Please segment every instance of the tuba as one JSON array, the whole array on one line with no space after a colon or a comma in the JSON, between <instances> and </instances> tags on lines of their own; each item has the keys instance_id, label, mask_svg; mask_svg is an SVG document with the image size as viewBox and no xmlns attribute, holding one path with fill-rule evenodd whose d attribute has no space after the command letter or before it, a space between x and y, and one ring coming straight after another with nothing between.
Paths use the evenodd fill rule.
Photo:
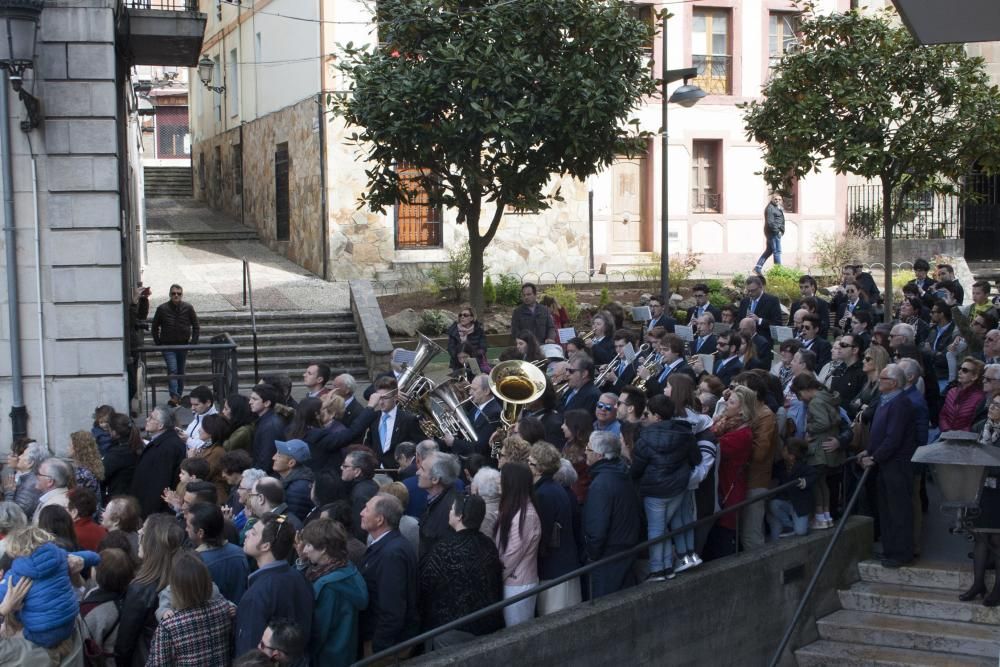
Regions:
<instances>
[{"instance_id":1,"label":"tuba","mask_svg":"<svg viewBox=\"0 0 1000 667\"><path fill-rule=\"evenodd\" d=\"M505 431L510 429L516 422L524 407L535 401L544 393L547 384L545 374L532 364L522 361L513 360L502 362L493 368L489 376L489 389L502 402L501 419ZM495 439L491 455L494 459L498 458L499 443L503 441L503 435Z\"/></svg>"},{"instance_id":2,"label":"tuba","mask_svg":"<svg viewBox=\"0 0 1000 667\"><path fill-rule=\"evenodd\" d=\"M415 412L419 411L418 404L421 398L435 387L434 382L422 375L424 369L435 356L446 351L423 334L418 333L418 345L415 351L415 358L412 364L408 365L398 379L398 388L397 393L398 399L405 409Z\"/></svg>"},{"instance_id":3,"label":"tuba","mask_svg":"<svg viewBox=\"0 0 1000 667\"><path fill-rule=\"evenodd\" d=\"M425 405L427 413L441 431L450 433L456 437L462 437L471 442L475 442L478 437L473 425L468 416L460 406L469 399L461 400L458 396L458 384L452 379L439 385L429 392L425 398Z\"/></svg>"}]
</instances>

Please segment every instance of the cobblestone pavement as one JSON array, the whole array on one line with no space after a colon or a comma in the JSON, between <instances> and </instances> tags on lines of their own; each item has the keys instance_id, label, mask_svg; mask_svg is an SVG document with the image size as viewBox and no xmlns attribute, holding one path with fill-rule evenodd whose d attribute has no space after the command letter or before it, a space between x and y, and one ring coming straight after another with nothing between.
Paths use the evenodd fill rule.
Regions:
<instances>
[{"instance_id":1,"label":"cobblestone pavement","mask_svg":"<svg viewBox=\"0 0 1000 667\"><path fill-rule=\"evenodd\" d=\"M259 311L292 310L340 310L349 308L348 282L327 282L256 241L234 240L147 243L148 264L143 271L143 282L152 289L151 308L167 300L170 285L177 282L185 289L184 299L192 304L199 313L240 311L248 309L243 306L242 258L246 257L250 264L255 309ZM249 230L237 221L189 199L149 199L147 203L147 227L150 232L210 232L221 234L245 235Z\"/></svg>"}]
</instances>

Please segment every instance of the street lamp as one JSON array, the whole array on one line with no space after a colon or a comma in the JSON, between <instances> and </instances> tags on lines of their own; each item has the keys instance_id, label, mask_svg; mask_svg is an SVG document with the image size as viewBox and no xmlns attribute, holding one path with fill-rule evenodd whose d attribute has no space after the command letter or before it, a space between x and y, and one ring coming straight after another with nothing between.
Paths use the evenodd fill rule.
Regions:
<instances>
[{"instance_id":1,"label":"street lamp","mask_svg":"<svg viewBox=\"0 0 1000 667\"><path fill-rule=\"evenodd\" d=\"M22 130L27 131L38 126L41 121L40 101L22 88L24 70L33 68L35 52L35 45L40 16L44 6L44 0L0 0L0 68L8 72L10 84L26 108L29 119L21 123Z\"/></svg>"},{"instance_id":2,"label":"street lamp","mask_svg":"<svg viewBox=\"0 0 1000 667\"><path fill-rule=\"evenodd\" d=\"M199 77L205 87L213 92L221 94L226 90L225 86L212 86L211 84L215 68L215 62L206 55L203 55L198 64L198 69Z\"/></svg>"},{"instance_id":3,"label":"street lamp","mask_svg":"<svg viewBox=\"0 0 1000 667\"><path fill-rule=\"evenodd\" d=\"M668 180L668 103L674 103L684 107L691 107L707 94L698 85L688 84L688 79L697 76L697 68L687 68L667 71L667 36L666 13L664 13L662 36L663 75L661 86L662 108L662 123L661 146L662 158L661 181L661 276L660 295L664 306L668 306L670 297L669 280L669 261ZM667 85L683 79L683 85L679 87L668 98Z\"/></svg>"}]
</instances>

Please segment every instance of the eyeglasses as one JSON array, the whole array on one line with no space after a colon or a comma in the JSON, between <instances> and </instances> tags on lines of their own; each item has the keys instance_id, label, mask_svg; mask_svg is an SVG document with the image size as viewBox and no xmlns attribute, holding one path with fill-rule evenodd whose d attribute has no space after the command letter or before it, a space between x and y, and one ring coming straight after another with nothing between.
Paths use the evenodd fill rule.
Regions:
<instances>
[{"instance_id":1,"label":"eyeglasses","mask_svg":"<svg viewBox=\"0 0 1000 667\"><path fill-rule=\"evenodd\" d=\"M528 462L528 466L532 468L536 468L538 467L537 462L536 462L529 460Z\"/></svg>"},{"instance_id":2,"label":"eyeglasses","mask_svg":"<svg viewBox=\"0 0 1000 667\"><path fill-rule=\"evenodd\" d=\"M880 382L885 381L890 381L894 382L894 379L890 377L884 377L880 376L878 379Z\"/></svg>"},{"instance_id":3,"label":"eyeglasses","mask_svg":"<svg viewBox=\"0 0 1000 667\"><path fill-rule=\"evenodd\" d=\"M971 373L975 370L967 367L960 367L958 372L967 373Z\"/></svg>"},{"instance_id":4,"label":"eyeglasses","mask_svg":"<svg viewBox=\"0 0 1000 667\"><path fill-rule=\"evenodd\" d=\"M170 292L170 296L182 296L182 292L178 292L172 291Z\"/></svg>"},{"instance_id":5,"label":"eyeglasses","mask_svg":"<svg viewBox=\"0 0 1000 667\"><path fill-rule=\"evenodd\" d=\"M459 317L472 317L472 313L460 313Z\"/></svg>"},{"instance_id":6,"label":"eyeglasses","mask_svg":"<svg viewBox=\"0 0 1000 667\"><path fill-rule=\"evenodd\" d=\"M862 359L865 361L873 361L873 357L869 356L866 356Z\"/></svg>"},{"instance_id":7,"label":"eyeglasses","mask_svg":"<svg viewBox=\"0 0 1000 667\"><path fill-rule=\"evenodd\" d=\"M852 343L848 343L840 342L839 344L838 342L838 347L842 348L843 349L855 347Z\"/></svg>"},{"instance_id":8,"label":"eyeglasses","mask_svg":"<svg viewBox=\"0 0 1000 667\"><path fill-rule=\"evenodd\" d=\"M344 470L356 468L358 467L346 464L343 464L340 466L341 470Z\"/></svg>"},{"instance_id":9,"label":"eyeglasses","mask_svg":"<svg viewBox=\"0 0 1000 667\"><path fill-rule=\"evenodd\" d=\"M586 446L588 447L585 447L585 452L590 453L597 453L596 450L592 449L590 446Z\"/></svg>"},{"instance_id":10,"label":"eyeglasses","mask_svg":"<svg viewBox=\"0 0 1000 667\"><path fill-rule=\"evenodd\" d=\"M51 476L46 474L43 474L39 472L40 473L36 473L36 477L41 477L50 479L54 479L55 478Z\"/></svg>"},{"instance_id":11,"label":"eyeglasses","mask_svg":"<svg viewBox=\"0 0 1000 667\"><path fill-rule=\"evenodd\" d=\"M582 372L583 370L584 369L574 368L567 368L566 367L565 372L569 373Z\"/></svg>"},{"instance_id":12,"label":"eyeglasses","mask_svg":"<svg viewBox=\"0 0 1000 667\"><path fill-rule=\"evenodd\" d=\"M597 409L606 410L608 411L613 410L618 406L610 404L599 402L595 405Z\"/></svg>"},{"instance_id":13,"label":"eyeglasses","mask_svg":"<svg viewBox=\"0 0 1000 667\"><path fill-rule=\"evenodd\" d=\"M1000 378L992 377L984 377L983 380L984 384L986 382L1000 382Z\"/></svg>"},{"instance_id":14,"label":"eyeglasses","mask_svg":"<svg viewBox=\"0 0 1000 667\"><path fill-rule=\"evenodd\" d=\"M990 402L989 409L996 409L1000 410L1000 403L994 402Z\"/></svg>"}]
</instances>

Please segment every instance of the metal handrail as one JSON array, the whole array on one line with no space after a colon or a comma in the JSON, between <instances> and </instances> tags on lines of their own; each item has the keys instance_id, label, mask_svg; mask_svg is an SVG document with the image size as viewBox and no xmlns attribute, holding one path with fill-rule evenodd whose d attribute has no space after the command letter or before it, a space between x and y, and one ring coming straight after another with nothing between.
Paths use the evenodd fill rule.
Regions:
<instances>
[{"instance_id":1,"label":"metal handrail","mask_svg":"<svg viewBox=\"0 0 1000 667\"><path fill-rule=\"evenodd\" d=\"M151 353L158 353L174 351L192 352L209 351L212 364L211 373L214 390L219 401L238 390L238 345L227 332L212 337L211 342L191 344L146 345L138 347L134 350L139 356L140 367L148 369L147 357ZM150 392L149 399L154 406L156 402L156 385L148 381L147 372L147 388ZM173 379L184 375L171 375L168 368L167 379Z\"/></svg>"},{"instance_id":2,"label":"metal handrail","mask_svg":"<svg viewBox=\"0 0 1000 667\"><path fill-rule=\"evenodd\" d=\"M801 477L769 490L765 493L742 501L713 514L691 522L657 537L638 544L630 549L611 555L584 566L511 597L500 601L418 635L353 663L352 667L363 667L377 663L387 658L395 658L395 663L399 664L401 653L439 635L458 628L468 623L502 611L506 607L577 578L607 564L635 555L654 545L699 526L716 521L722 516L741 509L754 503L769 499L781 492L800 484ZM842 520L838 526L838 533L844 523ZM593 603L595 598L591 595L588 602Z\"/></svg>"},{"instance_id":3,"label":"metal handrail","mask_svg":"<svg viewBox=\"0 0 1000 667\"><path fill-rule=\"evenodd\" d=\"M872 468L867 467L859 479L857 485L827 546L811 578L791 620L788 625L780 643L774 654L770 663L770 667L776 667L796 628L801 616L832 553L834 547L843 531L846 524L845 520L850 514L865 487L866 482ZM845 463L856 460L861 454L860 453L849 458Z\"/></svg>"},{"instance_id":4,"label":"metal handrail","mask_svg":"<svg viewBox=\"0 0 1000 667\"><path fill-rule=\"evenodd\" d=\"M251 318L251 327L253 358L254 374L253 383L256 383L260 377L259 368L258 349L257 330L252 291L252 284L250 268L250 263L244 255L242 258L243 284L243 305L247 306L249 300L249 307Z\"/></svg>"}]
</instances>

